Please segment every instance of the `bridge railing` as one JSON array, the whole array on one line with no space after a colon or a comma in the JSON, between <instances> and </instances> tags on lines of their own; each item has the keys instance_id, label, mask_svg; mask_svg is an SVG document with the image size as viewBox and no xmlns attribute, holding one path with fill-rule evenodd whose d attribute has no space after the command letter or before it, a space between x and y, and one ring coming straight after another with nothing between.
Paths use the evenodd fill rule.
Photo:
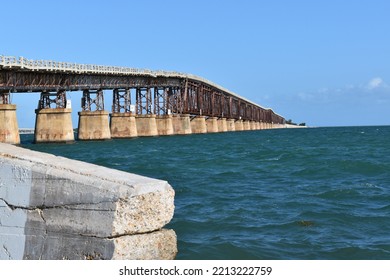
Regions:
<instances>
[{"instance_id":1,"label":"bridge railing","mask_svg":"<svg viewBox=\"0 0 390 280\"><path fill-rule=\"evenodd\" d=\"M108 66L89 64L83 64L64 62L60 62L49 60L30 60L23 57L18 58L11 56L0 56L0 66L7 68L17 68L28 69L34 71L57 71L64 72L87 73L122 75L139 75L156 77L160 76L167 77L190 78L208 84L221 90L237 96L237 95L219 85L201 77L195 75L172 71L168 71L160 70L154 71L147 69L112 66ZM246 100L243 97L239 98ZM248 100L245 101L253 103Z\"/></svg>"}]
</instances>

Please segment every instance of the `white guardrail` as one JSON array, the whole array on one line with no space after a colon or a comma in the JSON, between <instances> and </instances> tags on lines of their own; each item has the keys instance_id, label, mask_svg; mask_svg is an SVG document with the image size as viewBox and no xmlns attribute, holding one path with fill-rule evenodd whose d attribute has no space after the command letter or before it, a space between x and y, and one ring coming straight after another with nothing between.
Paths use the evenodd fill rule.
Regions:
<instances>
[{"instance_id":1,"label":"white guardrail","mask_svg":"<svg viewBox=\"0 0 390 280\"><path fill-rule=\"evenodd\" d=\"M270 108L265 108L227 89L204 78L195 75L172 71L166 71L160 70L154 71L147 69L142 69L125 67L83 64L64 62L60 62L49 60L37 60L27 59L23 57L16 58L18 57L0 55L0 64L1 68L13 68L28 69L32 71L43 71L62 72L82 74L99 74L118 75L141 76L161 77L182 78L187 78L199 81L207 84L227 93L254 105L266 109Z\"/></svg>"}]
</instances>

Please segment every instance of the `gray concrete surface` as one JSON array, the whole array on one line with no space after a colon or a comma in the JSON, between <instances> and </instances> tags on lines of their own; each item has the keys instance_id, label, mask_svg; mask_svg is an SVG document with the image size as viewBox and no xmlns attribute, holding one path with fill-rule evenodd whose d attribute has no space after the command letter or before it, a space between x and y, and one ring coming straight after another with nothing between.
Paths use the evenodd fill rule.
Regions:
<instances>
[{"instance_id":1,"label":"gray concrete surface","mask_svg":"<svg viewBox=\"0 0 390 280\"><path fill-rule=\"evenodd\" d=\"M175 232L171 230L162 229L172 218L174 211L174 192L171 186L166 182L78 161L0 143L0 259L162 259L173 259L177 252Z\"/></svg>"}]
</instances>

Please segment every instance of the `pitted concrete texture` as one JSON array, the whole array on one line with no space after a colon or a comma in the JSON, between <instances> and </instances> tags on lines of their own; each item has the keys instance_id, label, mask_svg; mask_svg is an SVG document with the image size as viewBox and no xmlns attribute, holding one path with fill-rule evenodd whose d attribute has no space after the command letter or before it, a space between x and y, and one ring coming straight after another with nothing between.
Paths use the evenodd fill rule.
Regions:
<instances>
[{"instance_id":1,"label":"pitted concrete texture","mask_svg":"<svg viewBox=\"0 0 390 280\"><path fill-rule=\"evenodd\" d=\"M97 258L108 259L117 258L158 259L173 259L177 251L175 234L170 230L161 230L172 218L174 210L174 192L171 186L166 182L124 172L25 149L6 144L0 144L0 259L70 259ZM141 248L146 248L143 255Z\"/></svg>"},{"instance_id":2,"label":"pitted concrete texture","mask_svg":"<svg viewBox=\"0 0 390 280\"><path fill-rule=\"evenodd\" d=\"M170 259L177 254L176 247L177 237L173 230L162 229L162 230L153 232L148 234L148 238L145 238L142 234L136 235L130 235L119 237L114 240L115 249L113 254L112 259ZM156 250L157 247L160 250Z\"/></svg>"}]
</instances>

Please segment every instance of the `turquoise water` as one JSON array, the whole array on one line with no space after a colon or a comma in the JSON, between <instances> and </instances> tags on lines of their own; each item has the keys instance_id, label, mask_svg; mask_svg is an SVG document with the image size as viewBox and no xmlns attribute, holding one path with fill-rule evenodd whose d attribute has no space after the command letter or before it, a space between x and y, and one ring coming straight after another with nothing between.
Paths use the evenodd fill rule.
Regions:
<instances>
[{"instance_id":1,"label":"turquoise water","mask_svg":"<svg viewBox=\"0 0 390 280\"><path fill-rule=\"evenodd\" d=\"M269 130L197 135L141 138L100 142L77 142L73 144L31 144L31 136L22 136L22 146L32 149L51 153L168 181L176 191L174 219L167 227L175 230L178 237L178 259L390 259L390 127L339 127L325 128Z\"/></svg>"}]
</instances>

